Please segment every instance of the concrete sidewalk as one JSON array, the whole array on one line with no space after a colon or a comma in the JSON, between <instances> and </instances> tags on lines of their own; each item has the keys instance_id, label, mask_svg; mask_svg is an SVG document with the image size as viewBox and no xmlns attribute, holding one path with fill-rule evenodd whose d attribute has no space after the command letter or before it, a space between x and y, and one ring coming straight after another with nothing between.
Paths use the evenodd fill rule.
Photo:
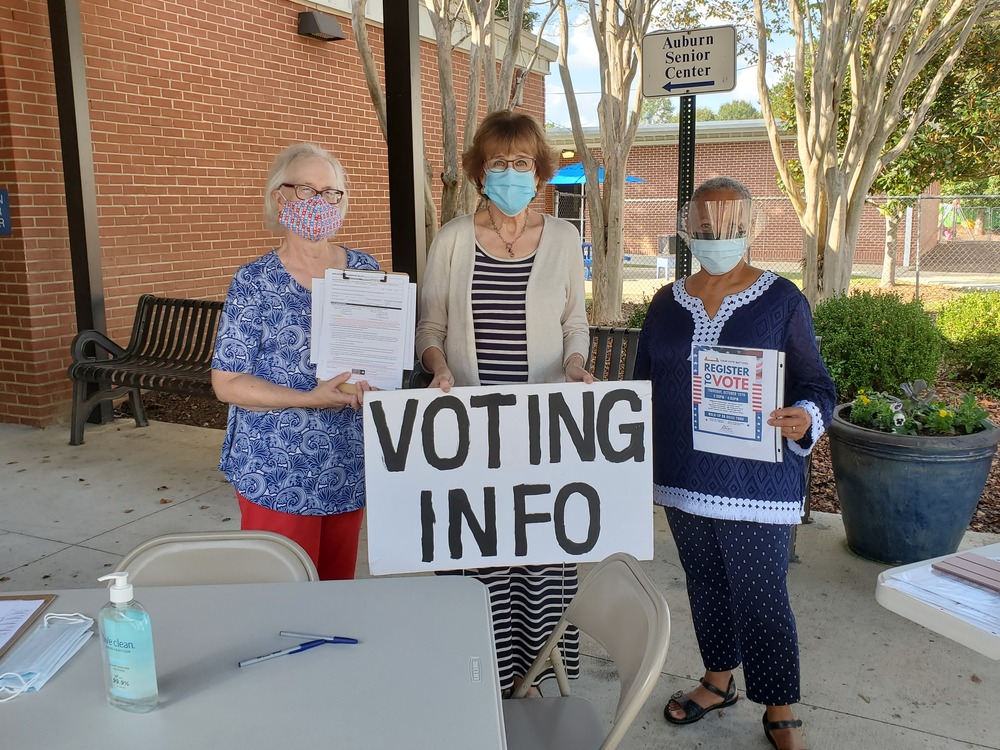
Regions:
<instances>
[{"instance_id":1,"label":"concrete sidewalk","mask_svg":"<svg viewBox=\"0 0 1000 750\"><path fill-rule=\"evenodd\" d=\"M885 566L860 559L848 552L839 515L815 513L815 523L799 529L798 552L802 562L792 565L790 582L801 642L803 697L798 713L812 749L880 750L950 748L1000 748L997 697L1000 693L1000 662L994 662L881 608L874 599L875 579ZM222 437L220 431L154 422L143 430L123 420L112 425L87 427L85 445L68 446L68 426L41 430L0 424L0 592L97 587L97 577L112 570L125 552L150 537L173 531L239 528L239 514L231 488L215 468ZM661 513L656 513L655 559L643 565L669 601L673 628L669 653L659 685L621 745L623 750L654 748L768 748L759 724L762 708L745 700L690 727L671 727L662 719L662 707L673 691L690 688L702 673L677 554ZM583 675L573 690L596 703L610 720L619 690L614 671L595 643L586 643ZM962 547L974 547L1000 541L1000 535L968 533ZM358 577L369 576L366 559L359 562ZM556 688L550 681L542 689L551 694ZM95 610L105 602L103 595L93 603Z\"/></svg>"}]
</instances>

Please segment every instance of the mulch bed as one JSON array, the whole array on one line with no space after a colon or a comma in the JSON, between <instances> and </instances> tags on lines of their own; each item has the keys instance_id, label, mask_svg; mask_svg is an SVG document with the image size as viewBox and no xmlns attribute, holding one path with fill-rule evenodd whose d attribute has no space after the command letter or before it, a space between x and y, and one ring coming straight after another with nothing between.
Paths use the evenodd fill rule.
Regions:
<instances>
[{"instance_id":1,"label":"mulch bed","mask_svg":"<svg viewBox=\"0 0 1000 750\"><path fill-rule=\"evenodd\" d=\"M152 420L220 429L225 429L228 407L213 399L148 392L142 396L147 415ZM824 435L813 451L811 488L811 508L817 511L839 513L840 509L830 463L828 439ZM969 528L974 531L1000 533L1000 461L995 457L985 490ZM1000 402L980 395L979 401L990 413L991 420L1000 425ZM937 382L937 389L940 394L950 398L960 393L960 389L942 379ZM126 400L115 414L121 417L132 417Z\"/></svg>"}]
</instances>

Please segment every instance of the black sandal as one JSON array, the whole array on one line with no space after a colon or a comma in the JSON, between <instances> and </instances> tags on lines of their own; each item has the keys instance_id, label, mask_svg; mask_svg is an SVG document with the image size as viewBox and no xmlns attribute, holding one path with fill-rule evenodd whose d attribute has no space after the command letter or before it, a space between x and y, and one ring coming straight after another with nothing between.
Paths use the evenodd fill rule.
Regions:
<instances>
[{"instance_id":1,"label":"black sandal","mask_svg":"<svg viewBox=\"0 0 1000 750\"><path fill-rule=\"evenodd\" d=\"M683 725L691 724L700 720L710 711L722 709L735 704L738 699L738 692L734 678L731 676L728 687L725 693L720 690L703 678L698 681L708 691L722 698L722 702L706 707L700 705L680 691L676 692L670 699L664 708L664 717L670 724ZM677 704L684 713L684 717L679 719L673 716L670 711L671 702Z\"/></svg>"},{"instance_id":2,"label":"black sandal","mask_svg":"<svg viewBox=\"0 0 1000 750\"><path fill-rule=\"evenodd\" d=\"M776 742L771 733L773 731L789 729L801 728L803 724L802 720L796 719L797 720L774 721L775 722L768 721L767 715L767 711L765 710L762 720L765 735L770 744L775 748L778 747Z\"/></svg>"}]
</instances>

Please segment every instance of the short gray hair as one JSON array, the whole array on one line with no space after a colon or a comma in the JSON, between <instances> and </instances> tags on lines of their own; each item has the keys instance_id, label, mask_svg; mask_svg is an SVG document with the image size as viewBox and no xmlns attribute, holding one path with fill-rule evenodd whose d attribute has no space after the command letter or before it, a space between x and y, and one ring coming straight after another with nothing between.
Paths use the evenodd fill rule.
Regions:
<instances>
[{"instance_id":1,"label":"short gray hair","mask_svg":"<svg viewBox=\"0 0 1000 750\"><path fill-rule=\"evenodd\" d=\"M264 215L265 225L270 229L281 232L283 228L278 222L279 209L273 193L287 181L287 175L293 163L305 159L319 159L329 164L333 169L338 183L337 188L344 191L344 196L338 205L342 215L346 221L349 200L347 178L345 170L337 158L321 147L312 143L297 143L286 148L277 155L270 169L264 192Z\"/></svg>"},{"instance_id":2,"label":"short gray hair","mask_svg":"<svg viewBox=\"0 0 1000 750\"><path fill-rule=\"evenodd\" d=\"M701 183L695 190L691 198L691 201L699 200L705 193L719 191L735 192L745 199L752 200L751 194L748 188L741 182L733 178L724 176L718 176L707 180Z\"/></svg>"}]
</instances>

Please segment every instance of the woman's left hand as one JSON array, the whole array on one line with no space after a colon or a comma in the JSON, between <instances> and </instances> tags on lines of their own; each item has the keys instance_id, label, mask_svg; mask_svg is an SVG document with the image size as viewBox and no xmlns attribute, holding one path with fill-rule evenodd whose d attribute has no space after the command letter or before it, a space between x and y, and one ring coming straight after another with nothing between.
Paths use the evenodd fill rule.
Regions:
<instances>
[{"instance_id":1,"label":"woman's left hand","mask_svg":"<svg viewBox=\"0 0 1000 750\"><path fill-rule=\"evenodd\" d=\"M583 365L584 359L579 355L570 358L564 369L564 374L567 382L583 382L589 384L594 383L594 377Z\"/></svg>"},{"instance_id":2,"label":"woman's left hand","mask_svg":"<svg viewBox=\"0 0 1000 750\"><path fill-rule=\"evenodd\" d=\"M795 441L801 440L808 434L811 423L811 417L808 411L801 407L784 407L771 412L768 425L780 427L782 436Z\"/></svg>"}]
</instances>

